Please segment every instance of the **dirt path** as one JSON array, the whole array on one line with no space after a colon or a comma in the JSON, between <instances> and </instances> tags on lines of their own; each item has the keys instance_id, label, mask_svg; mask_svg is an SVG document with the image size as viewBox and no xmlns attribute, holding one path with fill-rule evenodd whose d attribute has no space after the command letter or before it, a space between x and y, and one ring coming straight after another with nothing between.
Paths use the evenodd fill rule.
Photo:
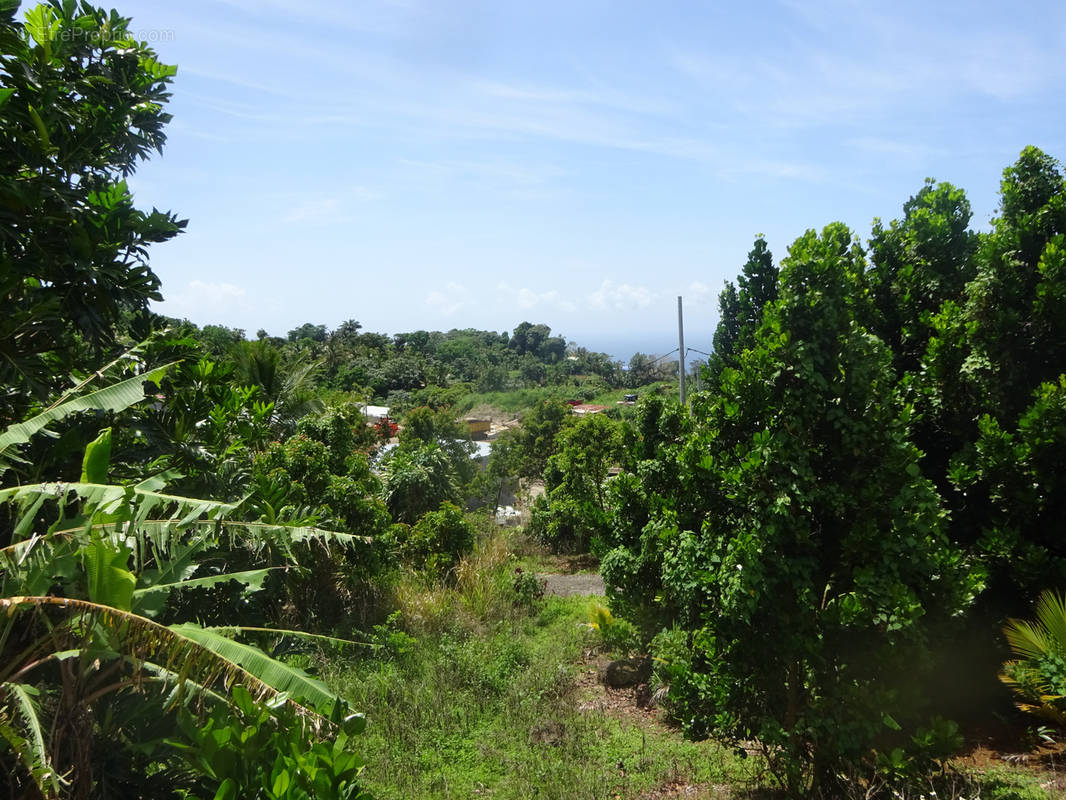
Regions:
<instances>
[{"instance_id":1,"label":"dirt path","mask_svg":"<svg viewBox=\"0 0 1066 800\"><path fill-rule=\"evenodd\" d=\"M541 574L537 576L545 581L545 590L548 595L568 596L583 595L581 596L602 595L606 592L602 577L597 573L581 573L579 574Z\"/></svg>"}]
</instances>

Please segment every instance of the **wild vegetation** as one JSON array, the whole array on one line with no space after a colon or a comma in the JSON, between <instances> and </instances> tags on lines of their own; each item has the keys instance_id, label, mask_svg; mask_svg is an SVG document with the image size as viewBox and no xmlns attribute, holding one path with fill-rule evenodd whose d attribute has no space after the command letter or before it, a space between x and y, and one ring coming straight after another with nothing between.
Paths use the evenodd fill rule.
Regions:
<instances>
[{"instance_id":1,"label":"wild vegetation","mask_svg":"<svg viewBox=\"0 0 1066 800\"><path fill-rule=\"evenodd\" d=\"M721 319L701 391L683 408L668 390L677 366L637 353L626 368L527 321L507 334L470 329L388 335L306 322L282 337L164 318L147 309L161 294L147 251L183 231L175 213L137 209L124 179L163 144L173 69L128 35L128 20L87 4L56 0L15 17L18 3L0 0L0 285L6 310L0 325L0 789L13 797L337 798L380 797L648 797L684 785L713 796L896 797L934 791L940 796L1048 797L1032 780L952 768L968 725L1005 711L1008 688L1049 726L1063 724L1066 562L1062 515L1066 423L1066 183L1059 163L1031 147L1003 175L1000 213L989 232L974 232L963 191L930 181L864 244L839 222L801 236L778 265L760 237L736 282L721 293ZM647 657L653 665L649 692L677 727L594 710L596 660ZM587 598L546 597L539 577L549 553L590 553L604 575L610 610ZM487 413L498 423L488 464L478 464L465 417ZM522 535L497 527L491 512L510 495L531 501ZM365 405L388 405L390 419L368 425ZM574 415L575 402L607 404L605 413ZM639 387L639 405L614 402Z\"/></svg>"}]
</instances>

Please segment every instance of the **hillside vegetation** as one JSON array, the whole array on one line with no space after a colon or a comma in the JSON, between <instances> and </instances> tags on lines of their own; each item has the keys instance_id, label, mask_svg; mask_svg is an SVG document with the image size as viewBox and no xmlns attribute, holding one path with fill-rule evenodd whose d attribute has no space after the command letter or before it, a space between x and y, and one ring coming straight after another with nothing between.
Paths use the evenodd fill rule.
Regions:
<instances>
[{"instance_id":1,"label":"hillside vegetation","mask_svg":"<svg viewBox=\"0 0 1066 800\"><path fill-rule=\"evenodd\" d=\"M1030 146L1004 171L999 212L988 232L974 232L964 191L930 180L865 242L839 222L803 234L778 262L758 238L740 275L722 291L716 345L689 406L675 400L676 365L638 353L626 368L527 321L504 333L468 329L385 334L307 323L279 337L160 317L148 308L162 293L147 252L184 231L177 214L138 209L125 179L164 141L174 71L128 33L129 20L82 3L40 4L16 19L17 4L0 2L0 293L0 794L27 798L710 797L1051 797L1065 789L1054 760L1066 706L1066 180L1059 162ZM987 726L1003 723L1032 755L1033 770L978 770L957 758ZM606 597L546 598L539 574L568 562L602 571ZM490 458L479 461L466 418L480 409L494 416ZM634 710L596 682L611 669L630 669ZM523 514L520 532L496 523L495 509L513 501ZM388 419L367 420L366 406L389 406ZM606 404L600 413L574 413L577 402Z\"/></svg>"}]
</instances>

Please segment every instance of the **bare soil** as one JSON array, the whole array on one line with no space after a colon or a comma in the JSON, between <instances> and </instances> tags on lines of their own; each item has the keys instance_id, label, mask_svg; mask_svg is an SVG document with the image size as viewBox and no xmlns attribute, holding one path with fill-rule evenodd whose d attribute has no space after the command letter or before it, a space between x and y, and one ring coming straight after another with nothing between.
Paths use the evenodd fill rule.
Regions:
<instances>
[{"instance_id":1,"label":"bare soil","mask_svg":"<svg viewBox=\"0 0 1066 800\"><path fill-rule=\"evenodd\" d=\"M567 596L599 596L604 594L605 588L602 577L596 573L568 574L552 574L538 574L538 578L542 579L545 583L545 592L550 595Z\"/></svg>"}]
</instances>

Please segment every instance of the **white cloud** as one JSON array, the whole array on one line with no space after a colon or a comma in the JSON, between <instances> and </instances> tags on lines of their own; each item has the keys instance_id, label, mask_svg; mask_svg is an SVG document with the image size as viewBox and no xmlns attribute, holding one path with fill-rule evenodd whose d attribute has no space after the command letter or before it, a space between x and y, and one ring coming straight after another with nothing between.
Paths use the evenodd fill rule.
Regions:
<instances>
[{"instance_id":1,"label":"white cloud","mask_svg":"<svg viewBox=\"0 0 1066 800\"><path fill-rule=\"evenodd\" d=\"M203 319L206 311L210 313L239 311L243 312L252 309L252 304L245 288L231 283L202 281L198 279L190 281L182 290L166 293L164 302L159 310L170 316Z\"/></svg>"},{"instance_id":2,"label":"white cloud","mask_svg":"<svg viewBox=\"0 0 1066 800\"><path fill-rule=\"evenodd\" d=\"M688 285L687 291L683 293L685 302L699 305L716 303L719 291L701 281L694 281Z\"/></svg>"},{"instance_id":3,"label":"white cloud","mask_svg":"<svg viewBox=\"0 0 1066 800\"><path fill-rule=\"evenodd\" d=\"M501 281L497 286L499 294L499 302L505 306L512 304L525 311L536 309L556 310L566 312L573 312L577 310L577 303L570 297L556 290L550 290L541 292L525 287L518 288Z\"/></svg>"},{"instance_id":4,"label":"white cloud","mask_svg":"<svg viewBox=\"0 0 1066 800\"><path fill-rule=\"evenodd\" d=\"M468 288L458 282L449 282L443 288L429 292L424 301L426 306L446 316L450 316L463 309L473 305L473 296Z\"/></svg>"},{"instance_id":5,"label":"white cloud","mask_svg":"<svg viewBox=\"0 0 1066 800\"><path fill-rule=\"evenodd\" d=\"M610 309L624 311L646 309L659 299L659 293L648 287L626 283L617 284L606 278L599 288L588 296L589 301L592 306L599 309Z\"/></svg>"}]
</instances>

